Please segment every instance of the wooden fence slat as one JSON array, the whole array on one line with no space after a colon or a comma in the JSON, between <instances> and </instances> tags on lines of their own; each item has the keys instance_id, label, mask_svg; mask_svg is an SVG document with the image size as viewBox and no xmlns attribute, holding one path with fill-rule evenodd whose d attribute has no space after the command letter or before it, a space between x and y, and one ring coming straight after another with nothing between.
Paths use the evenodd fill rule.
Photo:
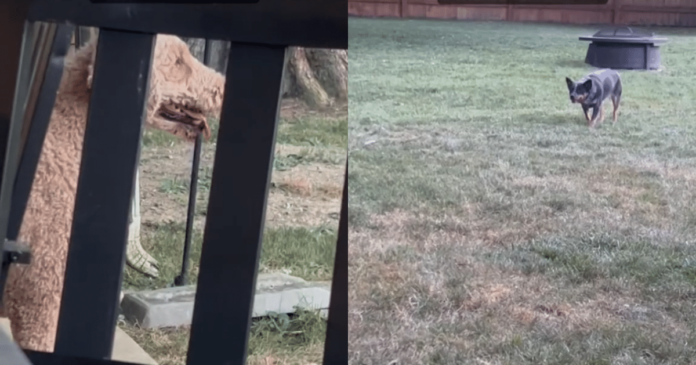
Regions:
<instances>
[{"instance_id":1,"label":"wooden fence slat","mask_svg":"<svg viewBox=\"0 0 696 365\"><path fill-rule=\"evenodd\" d=\"M501 5L493 4L451 5L439 4L437 0L348 0L350 15L373 17L422 18L480 20L497 20L578 24L650 25L677 26L696 26L696 2L691 0L610 0L606 5Z\"/></svg>"}]
</instances>

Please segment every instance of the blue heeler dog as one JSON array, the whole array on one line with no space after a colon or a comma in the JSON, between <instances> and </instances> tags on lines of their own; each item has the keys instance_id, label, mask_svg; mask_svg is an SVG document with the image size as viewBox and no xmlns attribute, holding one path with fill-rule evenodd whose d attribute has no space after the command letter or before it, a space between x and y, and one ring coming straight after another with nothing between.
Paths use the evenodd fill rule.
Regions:
<instances>
[{"instance_id":1,"label":"blue heeler dog","mask_svg":"<svg viewBox=\"0 0 696 365\"><path fill-rule=\"evenodd\" d=\"M580 103L587 121L590 129L594 128L598 118L600 125L604 120L603 102L608 98L611 98L613 105L613 124L617 119L617 115L622 92L622 85L620 76L616 71L609 69L602 69L589 74L576 82L566 77L566 81L570 95L570 99L572 103ZM592 118L589 117L588 112L591 108L593 112Z\"/></svg>"}]
</instances>

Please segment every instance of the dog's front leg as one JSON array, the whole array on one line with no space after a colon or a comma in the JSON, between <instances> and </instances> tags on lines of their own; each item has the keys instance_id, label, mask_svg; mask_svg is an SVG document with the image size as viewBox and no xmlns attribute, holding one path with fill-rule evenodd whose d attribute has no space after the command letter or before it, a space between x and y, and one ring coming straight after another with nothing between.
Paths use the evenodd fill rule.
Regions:
<instances>
[{"instance_id":1,"label":"dog's front leg","mask_svg":"<svg viewBox=\"0 0 696 365\"><path fill-rule=\"evenodd\" d=\"M589 123L589 127L590 129L594 129L595 125L601 111L601 109L598 105L594 105L593 107L592 105L592 117Z\"/></svg>"},{"instance_id":2,"label":"dog's front leg","mask_svg":"<svg viewBox=\"0 0 696 365\"><path fill-rule=\"evenodd\" d=\"M588 126L590 125L591 121L590 117L588 113L589 109L589 107L582 105L583 112L586 120L588 124Z\"/></svg>"}]
</instances>

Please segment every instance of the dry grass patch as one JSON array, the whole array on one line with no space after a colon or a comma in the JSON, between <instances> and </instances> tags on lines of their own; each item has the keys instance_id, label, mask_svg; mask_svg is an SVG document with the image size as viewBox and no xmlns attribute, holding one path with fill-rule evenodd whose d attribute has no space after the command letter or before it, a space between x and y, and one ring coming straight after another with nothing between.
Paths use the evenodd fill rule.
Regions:
<instances>
[{"instance_id":1,"label":"dry grass patch","mask_svg":"<svg viewBox=\"0 0 696 365\"><path fill-rule=\"evenodd\" d=\"M276 184L278 188L300 196L311 196L313 192L313 186L311 181L307 177L303 176L293 176L289 177L286 177L281 181Z\"/></svg>"},{"instance_id":2,"label":"dry grass patch","mask_svg":"<svg viewBox=\"0 0 696 365\"><path fill-rule=\"evenodd\" d=\"M620 275L598 275L590 280L568 281L568 274L552 275L551 269L531 271L521 266L519 256L500 258L500 247L471 242L456 229L434 228L420 239L408 231L409 222L425 219L418 214L396 213L371 217L372 221L385 229L365 228L351 231L350 273L351 291L351 345L361 350L354 359L380 359L401 364L438 363L435 359L444 359L445 363L461 363L465 359L499 359L495 363L513 364L527 357L540 361L548 356L558 359L552 363L585 363L582 353L592 347L597 361L611 356L616 346L624 347L637 340L646 346L651 341L658 341L651 353L663 356L686 356L688 350L680 345L666 346L673 341L692 338L689 326L660 300L647 300L640 285ZM465 224L451 217L432 220L437 222L448 221L447 227L457 227ZM515 249L503 250L503 255L514 255ZM582 268L570 267L571 272ZM636 353L629 351L628 359Z\"/></svg>"}]
</instances>

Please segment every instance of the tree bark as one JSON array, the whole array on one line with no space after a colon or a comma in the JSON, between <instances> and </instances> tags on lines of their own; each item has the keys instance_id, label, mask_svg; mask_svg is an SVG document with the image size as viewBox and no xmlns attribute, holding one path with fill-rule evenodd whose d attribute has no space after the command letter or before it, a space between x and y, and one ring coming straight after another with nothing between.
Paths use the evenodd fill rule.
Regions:
<instances>
[{"instance_id":1,"label":"tree bark","mask_svg":"<svg viewBox=\"0 0 696 365\"><path fill-rule=\"evenodd\" d=\"M306 103L311 107L321 109L330 106L332 102L331 98L317 78L307 58L307 53L304 48L292 47L290 51L291 52L288 64L288 70L291 75L291 79L295 87L288 90L291 94L299 96Z\"/></svg>"},{"instance_id":2,"label":"tree bark","mask_svg":"<svg viewBox=\"0 0 696 365\"><path fill-rule=\"evenodd\" d=\"M210 67L223 74L225 73L227 62L227 57L230 47L230 42L217 40L212 40L210 43L211 48L210 53ZM189 47L191 52L200 62L204 62L205 48L205 40L197 38L183 38Z\"/></svg>"},{"instance_id":3,"label":"tree bark","mask_svg":"<svg viewBox=\"0 0 696 365\"><path fill-rule=\"evenodd\" d=\"M348 72L347 55L346 50L322 49L306 49L306 57L316 78L328 94L337 101L342 102L347 102L347 76Z\"/></svg>"},{"instance_id":4,"label":"tree bark","mask_svg":"<svg viewBox=\"0 0 696 365\"><path fill-rule=\"evenodd\" d=\"M347 103L347 53L343 50L300 48L291 47L285 84L284 95L288 97L296 97L303 100L309 107L321 109L332 106L337 103Z\"/></svg>"},{"instance_id":5,"label":"tree bark","mask_svg":"<svg viewBox=\"0 0 696 365\"><path fill-rule=\"evenodd\" d=\"M309 107L317 109L324 109L338 103L347 103L347 76L348 70L346 50L298 48L292 46L289 50L289 59L284 77L282 95L286 98L298 98L304 101ZM210 59L210 66L219 72L224 73L227 66L230 42L216 40L211 42ZM205 39L183 38L196 58L203 63L205 48Z\"/></svg>"}]
</instances>

